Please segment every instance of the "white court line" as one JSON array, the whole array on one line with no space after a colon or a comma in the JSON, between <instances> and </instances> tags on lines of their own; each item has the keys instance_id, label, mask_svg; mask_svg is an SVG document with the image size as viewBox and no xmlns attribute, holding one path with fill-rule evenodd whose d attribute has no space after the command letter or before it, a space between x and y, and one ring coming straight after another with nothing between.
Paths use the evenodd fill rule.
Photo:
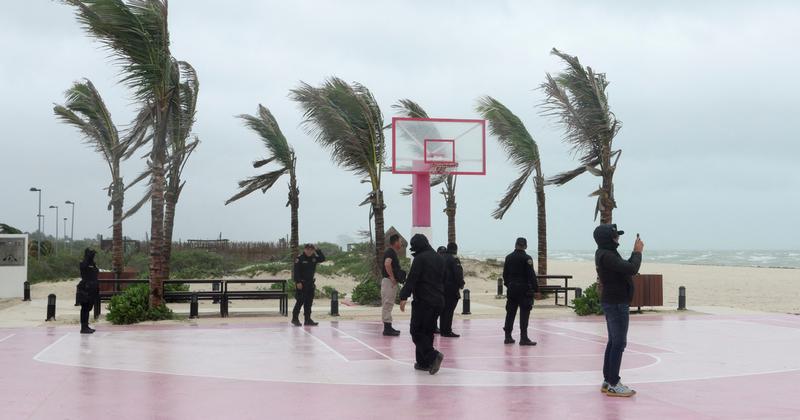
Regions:
<instances>
[{"instance_id":1,"label":"white court line","mask_svg":"<svg viewBox=\"0 0 800 420\"><path fill-rule=\"evenodd\" d=\"M63 336L46 347L38 353L33 357L33 360L40 361L39 358L41 355L60 342L66 338L71 334L69 333L68 333Z\"/></svg>"},{"instance_id":2,"label":"white court line","mask_svg":"<svg viewBox=\"0 0 800 420\"><path fill-rule=\"evenodd\" d=\"M627 340L627 343L637 345L644 346L663 351L665 353L671 353L682 354L683 352L671 349L666 348L662 346L658 346L636 342L635 341ZM607 342L607 336L599 334L588 332L583 331L571 328L562 326L554 326L557 328L561 328L570 331L582 334L591 335L602 339ZM604 342L600 342L592 340L583 339L565 334L562 333L561 335L569 338L579 339L585 341L593 342L604 346L607 344ZM636 352L638 353L651 355L649 354L651 353L639 352L635 350L631 350L626 347L626 351ZM549 332L558 334L557 332L549 331L545 332ZM544 332L545 330L539 330ZM539 329L534 327L534 329Z\"/></svg>"},{"instance_id":3,"label":"white court line","mask_svg":"<svg viewBox=\"0 0 800 420\"><path fill-rule=\"evenodd\" d=\"M11 334L7 336L1 339L0 338L0 342L2 342L6 340L15 336L17 334Z\"/></svg>"},{"instance_id":4,"label":"white court line","mask_svg":"<svg viewBox=\"0 0 800 420\"><path fill-rule=\"evenodd\" d=\"M364 346L369 349L382 356L388 360L404 365L408 365L408 364L395 359L381 352L373 347L369 345L357 338L345 332L338 328L331 326L332 329L337 331L356 341Z\"/></svg>"},{"instance_id":5,"label":"white court line","mask_svg":"<svg viewBox=\"0 0 800 420\"><path fill-rule=\"evenodd\" d=\"M348 359L343 355L328 345L323 341L309 332L304 329L302 329L303 332L316 340L328 349L339 357L346 362L350 362L350 360Z\"/></svg>"}]
</instances>

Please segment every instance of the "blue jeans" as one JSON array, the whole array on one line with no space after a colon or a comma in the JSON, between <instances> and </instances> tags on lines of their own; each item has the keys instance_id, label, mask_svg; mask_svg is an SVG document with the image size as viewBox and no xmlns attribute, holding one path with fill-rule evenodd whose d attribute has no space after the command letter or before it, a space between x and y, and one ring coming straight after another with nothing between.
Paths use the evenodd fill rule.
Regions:
<instances>
[{"instance_id":1,"label":"blue jeans","mask_svg":"<svg viewBox=\"0 0 800 420\"><path fill-rule=\"evenodd\" d=\"M627 343L627 335L629 323L629 304L612 304L602 303L602 306L606 320L608 333L608 340L606 348L603 369L604 380L610 384L615 385L619 383L620 379L619 373L621 368L622 356Z\"/></svg>"}]
</instances>

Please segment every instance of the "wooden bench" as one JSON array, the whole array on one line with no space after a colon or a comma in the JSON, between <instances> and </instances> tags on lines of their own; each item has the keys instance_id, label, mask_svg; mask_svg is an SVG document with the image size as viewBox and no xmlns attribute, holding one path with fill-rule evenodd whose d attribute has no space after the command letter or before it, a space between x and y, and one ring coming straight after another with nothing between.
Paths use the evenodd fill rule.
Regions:
<instances>
[{"instance_id":1,"label":"wooden bench","mask_svg":"<svg viewBox=\"0 0 800 420\"><path fill-rule=\"evenodd\" d=\"M281 315L288 316L288 294L286 291L287 280L279 279L229 279L224 282L222 299L220 303L220 312L222 317L228 317L228 302L235 299L242 300L275 299L279 299L279 311ZM231 290L228 286L232 284L266 284L268 285L277 284L281 285L280 289L254 290Z\"/></svg>"},{"instance_id":2,"label":"wooden bench","mask_svg":"<svg viewBox=\"0 0 800 420\"><path fill-rule=\"evenodd\" d=\"M582 289L577 287L568 287L568 281L574 277L570 275L537 275L537 281L543 279L546 281L552 279L564 281L564 285L539 285L539 293L550 293L554 294L555 300L555 305L559 306L559 295L563 293L564 297L565 306L570 308L568 294L572 290L576 299L582 295Z\"/></svg>"}]
</instances>

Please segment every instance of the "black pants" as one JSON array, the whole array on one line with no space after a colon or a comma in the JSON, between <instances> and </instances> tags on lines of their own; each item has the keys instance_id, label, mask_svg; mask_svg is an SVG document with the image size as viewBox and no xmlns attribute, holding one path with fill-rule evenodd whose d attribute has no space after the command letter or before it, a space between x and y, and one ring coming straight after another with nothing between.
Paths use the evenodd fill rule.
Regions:
<instances>
[{"instance_id":1,"label":"black pants","mask_svg":"<svg viewBox=\"0 0 800 420\"><path fill-rule=\"evenodd\" d=\"M313 284L309 286L304 285L302 290L296 290L295 294L296 302L293 311L293 319L297 319L299 315L301 307L303 308L305 320L311 319L311 310L313 303L315 291L315 287Z\"/></svg>"},{"instance_id":2,"label":"black pants","mask_svg":"<svg viewBox=\"0 0 800 420\"><path fill-rule=\"evenodd\" d=\"M460 297L455 296L453 297L445 297L445 305L441 313L440 318L440 322L439 324L441 333L452 333L452 323L454 315L454 312L457 306Z\"/></svg>"},{"instance_id":3,"label":"black pants","mask_svg":"<svg viewBox=\"0 0 800 420\"><path fill-rule=\"evenodd\" d=\"M90 312L93 308L94 305L91 303L81 303L80 318L81 327L83 328L88 327L89 317Z\"/></svg>"},{"instance_id":4,"label":"black pants","mask_svg":"<svg viewBox=\"0 0 800 420\"><path fill-rule=\"evenodd\" d=\"M410 326L410 332L413 341L416 347L416 361L418 365L426 367L431 365L439 352L433 347L434 335L434 331L436 327L436 318L437 314L441 309L421 301L415 300L412 303Z\"/></svg>"},{"instance_id":5,"label":"black pants","mask_svg":"<svg viewBox=\"0 0 800 420\"><path fill-rule=\"evenodd\" d=\"M513 330L513 326L518 308L520 312L520 325L521 337L527 337L527 331L529 322L529 318L533 305L533 297L527 295L527 290L521 290L519 291L509 288L506 306L506 316L504 328L505 332L510 334Z\"/></svg>"}]
</instances>

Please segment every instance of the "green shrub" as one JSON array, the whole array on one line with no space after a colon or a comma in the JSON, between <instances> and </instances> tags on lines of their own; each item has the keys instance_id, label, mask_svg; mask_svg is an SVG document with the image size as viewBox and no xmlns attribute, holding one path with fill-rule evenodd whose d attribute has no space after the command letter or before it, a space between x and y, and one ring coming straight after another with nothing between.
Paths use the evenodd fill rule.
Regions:
<instances>
[{"instance_id":1,"label":"green shrub","mask_svg":"<svg viewBox=\"0 0 800 420\"><path fill-rule=\"evenodd\" d=\"M573 308L576 313L581 316L590 315L599 315L603 314L598 288L598 284L595 282L583 292L582 296L573 300Z\"/></svg>"},{"instance_id":2,"label":"green shrub","mask_svg":"<svg viewBox=\"0 0 800 420\"><path fill-rule=\"evenodd\" d=\"M169 319L173 319L174 315L172 311L167 306L163 304L155 308L150 308L149 303L149 289L148 285L140 284L129 286L123 293L113 296L109 305L109 311L106 317L112 324L132 324L145 321L153 321Z\"/></svg>"},{"instance_id":3,"label":"green shrub","mask_svg":"<svg viewBox=\"0 0 800 420\"><path fill-rule=\"evenodd\" d=\"M353 302L364 305L379 305L381 301L380 288L378 281L375 279L370 277L366 277L353 289L352 296Z\"/></svg>"}]
</instances>

